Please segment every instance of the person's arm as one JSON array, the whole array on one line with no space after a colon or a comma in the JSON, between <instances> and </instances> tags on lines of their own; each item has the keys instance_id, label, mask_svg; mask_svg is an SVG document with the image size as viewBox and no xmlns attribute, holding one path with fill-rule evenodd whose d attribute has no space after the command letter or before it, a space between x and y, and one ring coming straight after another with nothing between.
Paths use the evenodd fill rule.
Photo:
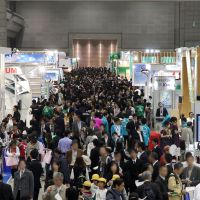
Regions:
<instances>
[{"instance_id":1,"label":"person's arm","mask_svg":"<svg viewBox=\"0 0 200 200\"><path fill-rule=\"evenodd\" d=\"M108 191L106 194L106 200L115 200L115 199L112 194L112 193Z\"/></svg>"},{"instance_id":2,"label":"person's arm","mask_svg":"<svg viewBox=\"0 0 200 200\"><path fill-rule=\"evenodd\" d=\"M16 152L15 156L19 157L20 155L20 151L18 147L16 147Z\"/></svg>"},{"instance_id":3,"label":"person's arm","mask_svg":"<svg viewBox=\"0 0 200 200\"><path fill-rule=\"evenodd\" d=\"M175 176L174 178L173 176L169 178L168 183L168 188L169 190L174 192L178 194L179 195L181 195L182 189L182 188L177 187Z\"/></svg>"},{"instance_id":4,"label":"person's arm","mask_svg":"<svg viewBox=\"0 0 200 200\"><path fill-rule=\"evenodd\" d=\"M50 200L50 193L52 190L50 185L44 193L43 192L42 199L45 200Z\"/></svg>"},{"instance_id":5,"label":"person's arm","mask_svg":"<svg viewBox=\"0 0 200 200\"><path fill-rule=\"evenodd\" d=\"M30 172L29 179L29 193L32 198L34 194L34 177L32 172Z\"/></svg>"},{"instance_id":6,"label":"person's arm","mask_svg":"<svg viewBox=\"0 0 200 200\"><path fill-rule=\"evenodd\" d=\"M15 200L14 199L11 186L9 184L8 188L8 192L9 198L7 199L11 200Z\"/></svg>"}]
</instances>

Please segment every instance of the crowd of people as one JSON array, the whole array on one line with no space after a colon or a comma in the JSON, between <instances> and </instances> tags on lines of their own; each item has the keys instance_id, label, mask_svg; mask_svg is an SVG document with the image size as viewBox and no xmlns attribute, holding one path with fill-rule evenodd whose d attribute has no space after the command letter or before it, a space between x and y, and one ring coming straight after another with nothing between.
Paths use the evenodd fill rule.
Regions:
<instances>
[{"instance_id":1,"label":"crowd of people","mask_svg":"<svg viewBox=\"0 0 200 200\"><path fill-rule=\"evenodd\" d=\"M43 200L135 200L139 199L154 200L181 200L183 196L187 194L185 187L196 186L200 183L200 168L195 165L195 159L191 152L185 152L186 147L193 142L193 117L191 112L188 120L183 114L179 119L169 116L167 109L160 103L155 117L163 117L162 126L158 137L152 140L153 150L149 148L153 122L152 97L145 98L144 90L133 87L131 82L124 78L119 77L104 68L79 68L66 74L64 80L57 84L56 89L49 98L41 101L32 100L31 112L32 118L30 122L20 120L20 111L18 106L14 106L14 112L6 117L2 122L0 128L1 143L7 145L1 155L11 169L13 181L13 188L2 182L4 176L0 175L0 200L37 200L41 191ZM174 144L181 148L182 156L171 155L169 147ZM200 200L200 193L195 192L195 200ZM186 161L187 165L183 166L182 161Z\"/></svg>"}]
</instances>

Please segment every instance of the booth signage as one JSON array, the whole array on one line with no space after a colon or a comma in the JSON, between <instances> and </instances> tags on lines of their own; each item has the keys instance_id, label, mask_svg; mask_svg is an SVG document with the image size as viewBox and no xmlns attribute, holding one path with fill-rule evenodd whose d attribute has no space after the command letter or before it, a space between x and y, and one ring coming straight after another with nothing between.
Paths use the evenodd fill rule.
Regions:
<instances>
[{"instance_id":1,"label":"booth signage","mask_svg":"<svg viewBox=\"0 0 200 200\"><path fill-rule=\"evenodd\" d=\"M7 67L9 68L5 68L5 73L10 74L17 74L17 68L13 67Z\"/></svg>"},{"instance_id":2,"label":"booth signage","mask_svg":"<svg viewBox=\"0 0 200 200\"><path fill-rule=\"evenodd\" d=\"M154 90L175 90L175 77L171 76L172 77L166 76L158 76L154 78Z\"/></svg>"}]
</instances>

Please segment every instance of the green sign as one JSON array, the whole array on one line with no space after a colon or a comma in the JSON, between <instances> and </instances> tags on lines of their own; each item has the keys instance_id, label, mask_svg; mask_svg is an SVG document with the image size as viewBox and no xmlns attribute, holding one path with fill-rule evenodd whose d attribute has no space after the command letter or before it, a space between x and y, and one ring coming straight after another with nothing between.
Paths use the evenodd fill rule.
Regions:
<instances>
[{"instance_id":1,"label":"green sign","mask_svg":"<svg viewBox=\"0 0 200 200\"><path fill-rule=\"evenodd\" d=\"M113 52L115 53L111 53L110 56L110 60L119 60L121 57L120 52Z\"/></svg>"},{"instance_id":2,"label":"green sign","mask_svg":"<svg viewBox=\"0 0 200 200\"><path fill-rule=\"evenodd\" d=\"M159 62L163 63L170 64L172 63L176 63L176 58L174 57L161 57L161 61Z\"/></svg>"},{"instance_id":3,"label":"green sign","mask_svg":"<svg viewBox=\"0 0 200 200\"><path fill-rule=\"evenodd\" d=\"M155 56L146 56L144 57L143 55L142 59L142 63L157 63L157 57Z\"/></svg>"}]
</instances>

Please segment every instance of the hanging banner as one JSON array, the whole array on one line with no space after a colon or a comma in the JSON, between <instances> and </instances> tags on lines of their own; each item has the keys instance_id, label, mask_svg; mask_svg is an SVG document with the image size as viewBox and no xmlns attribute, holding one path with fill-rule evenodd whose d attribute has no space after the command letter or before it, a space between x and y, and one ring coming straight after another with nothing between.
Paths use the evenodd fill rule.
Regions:
<instances>
[{"instance_id":1,"label":"hanging banner","mask_svg":"<svg viewBox=\"0 0 200 200\"><path fill-rule=\"evenodd\" d=\"M159 91L168 90L175 90L175 77L173 76L157 76L155 77L154 78L154 90L161 90Z\"/></svg>"}]
</instances>

